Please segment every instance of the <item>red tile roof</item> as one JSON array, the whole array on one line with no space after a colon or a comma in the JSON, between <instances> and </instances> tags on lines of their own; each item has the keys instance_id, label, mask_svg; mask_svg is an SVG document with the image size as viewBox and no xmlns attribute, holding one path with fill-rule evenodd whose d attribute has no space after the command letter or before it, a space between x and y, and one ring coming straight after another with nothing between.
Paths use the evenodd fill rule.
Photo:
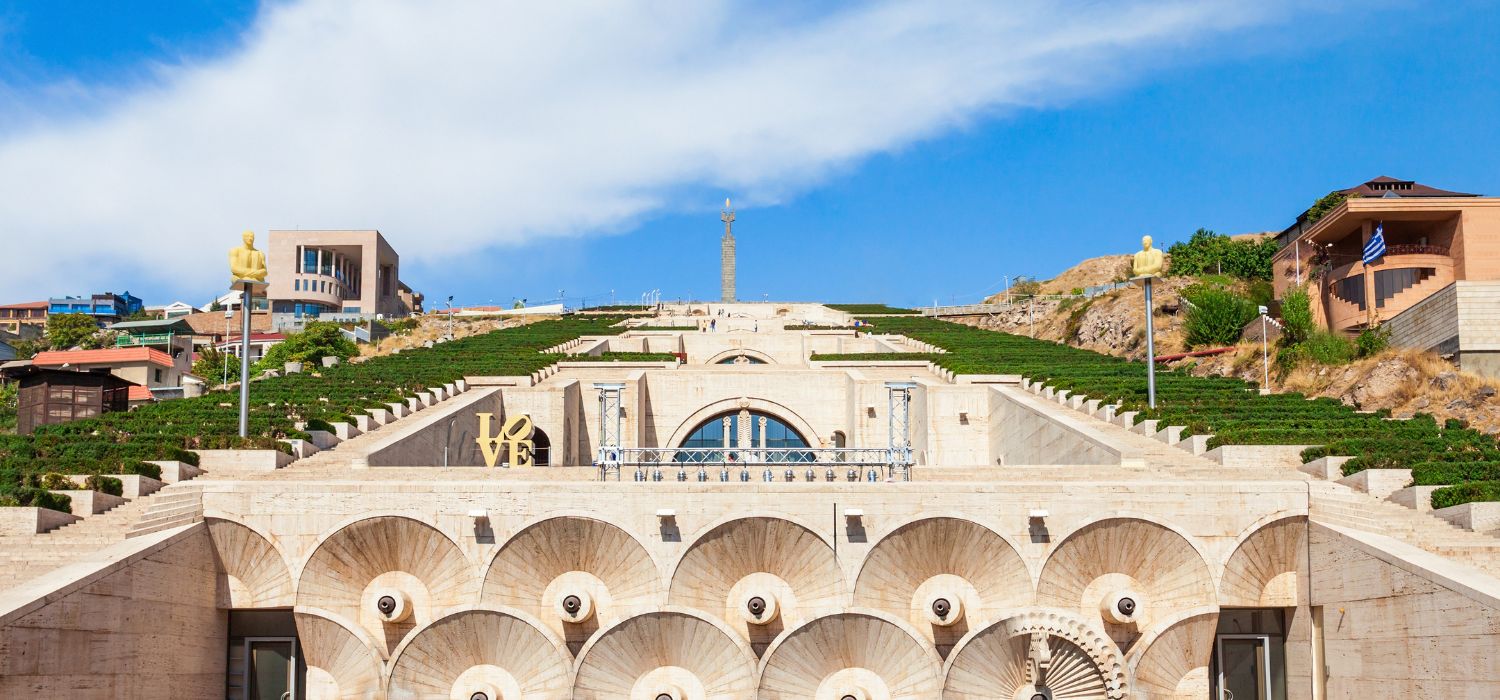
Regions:
<instances>
[{"instance_id":1,"label":"red tile roof","mask_svg":"<svg viewBox=\"0 0 1500 700\"><path fill-rule=\"evenodd\" d=\"M148 401L153 399L153 395L148 387L139 385L133 385L128 388L127 400L131 402L140 401Z\"/></svg>"},{"instance_id":2,"label":"red tile roof","mask_svg":"<svg viewBox=\"0 0 1500 700\"><path fill-rule=\"evenodd\" d=\"M35 366L60 366L66 364L74 366L101 364L130 364L143 362L169 367L174 366L171 356L161 351L146 347L91 350L51 351L37 353L32 359Z\"/></svg>"},{"instance_id":3,"label":"red tile roof","mask_svg":"<svg viewBox=\"0 0 1500 700\"><path fill-rule=\"evenodd\" d=\"M38 301L36 302L30 302L6 305L0 305L0 309L45 309L49 307L49 303L46 301Z\"/></svg>"}]
</instances>

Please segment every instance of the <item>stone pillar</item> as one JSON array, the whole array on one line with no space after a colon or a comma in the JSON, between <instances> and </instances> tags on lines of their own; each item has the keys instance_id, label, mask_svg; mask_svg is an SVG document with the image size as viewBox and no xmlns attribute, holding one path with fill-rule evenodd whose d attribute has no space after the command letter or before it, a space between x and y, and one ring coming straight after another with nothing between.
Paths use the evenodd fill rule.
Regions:
<instances>
[{"instance_id":1,"label":"stone pillar","mask_svg":"<svg viewBox=\"0 0 1500 700\"><path fill-rule=\"evenodd\" d=\"M721 244L721 302L736 302L736 283L735 240L732 233L732 224L735 219L735 214L728 199L726 199L724 211L720 214L725 226L725 231Z\"/></svg>"},{"instance_id":2,"label":"stone pillar","mask_svg":"<svg viewBox=\"0 0 1500 700\"><path fill-rule=\"evenodd\" d=\"M739 449L752 449L753 447L751 436L752 434L752 417L748 408L742 408L738 415L738 431L737 440Z\"/></svg>"},{"instance_id":3,"label":"stone pillar","mask_svg":"<svg viewBox=\"0 0 1500 700\"><path fill-rule=\"evenodd\" d=\"M732 447L731 440L731 431L733 420L729 415L722 418L723 434L723 445L726 450L730 449Z\"/></svg>"}]
</instances>

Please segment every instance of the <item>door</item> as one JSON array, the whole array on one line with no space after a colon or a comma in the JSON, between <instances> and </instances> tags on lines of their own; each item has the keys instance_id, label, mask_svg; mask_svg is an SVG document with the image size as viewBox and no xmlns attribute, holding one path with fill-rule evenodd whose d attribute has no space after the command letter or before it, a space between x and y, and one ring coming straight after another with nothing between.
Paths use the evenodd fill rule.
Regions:
<instances>
[{"instance_id":1,"label":"door","mask_svg":"<svg viewBox=\"0 0 1500 700\"><path fill-rule=\"evenodd\" d=\"M1268 635L1219 635L1218 640L1218 700L1272 700L1269 643Z\"/></svg>"},{"instance_id":2,"label":"door","mask_svg":"<svg viewBox=\"0 0 1500 700\"><path fill-rule=\"evenodd\" d=\"M245 640L247 690L247 700L297 700L299 696L296 687L296 638L250 637Z\"/></svg>"}]
</instances>

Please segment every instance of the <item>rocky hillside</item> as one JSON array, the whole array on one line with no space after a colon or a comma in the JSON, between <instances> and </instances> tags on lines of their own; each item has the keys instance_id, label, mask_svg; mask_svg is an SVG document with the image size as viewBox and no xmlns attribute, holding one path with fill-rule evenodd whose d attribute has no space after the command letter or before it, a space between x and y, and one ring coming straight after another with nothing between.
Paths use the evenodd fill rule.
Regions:
<instances>
[{"instance_id":1,"label":"rocky hillside","mask_svg":"<svg viewBox=\"0 0 1500 700\"><path fill-rule=\"evenodd\" d=\"M1307 365L1281 375L1271 367L1272 391L1296 391L1311 396L1331 397L1362 410L1390 409L1397 418L1420 412L1432 414L1441 421L1454 417L1488 433L1500 433L1500 382L1456 370L1452 364L1428 352L1394 349L1347 365L1335 366ZM1067 343L1082 348L1141 361L1145 359L1144 307L1143 292L1136 286L1090 298L1045 299L1017 302L1009 310L987 316L953 319L968 325ZM1165 277L1156 283L1154 293L1157 356L1184 352L1183 330L1184 314L1180 306L1180 290L1199 281L1190 277ZM1180 360L1172 365L1200 375L1236 376L1259 384L1263 375L1261 344L1247 342L1222 355ZM1123 263L1127 256L1109 256L1086 260L1044 285L1043 289L1073 288L1108 283L1120 275L1110 271L1111 260Z\"/></svg>"}]
</instances>

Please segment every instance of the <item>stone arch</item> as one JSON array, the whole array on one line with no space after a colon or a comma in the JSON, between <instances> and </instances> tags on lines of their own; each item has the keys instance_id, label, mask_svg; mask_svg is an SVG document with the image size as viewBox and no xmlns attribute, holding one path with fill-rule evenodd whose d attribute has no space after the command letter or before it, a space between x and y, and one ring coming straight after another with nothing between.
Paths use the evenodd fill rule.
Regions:
<instances>
[{"instance_id":1,"label":"stone arch","mask_svg":"<svg viewBox=\"0 0 1500 700\"><path fill-rule=\"evenodd\" d=\"M941 662L936 652L916 630L899 619L877 611L855 609L811 619L782 635L767 651L758 675L757 686L761 700L791 700L796 699L837 700L847 695L883 700L914 700L938 697L942 686Z\"/></svg>"},{"instance_id":2,"label":"stone arch","mask_svg":"<svg viewBox=\"0 0 1500 700\"><path fill-rule=\"evenodd\" d=\"M1015 545L994 531L969 519L942 516L919 519L904 524L882 537L868 553L856 580L853 599L856 606L879 609L910 622L944 656L969 629L983 626L1032 601L1033 587L1031 574ZM932 607L943 600L950 613L939 617Z\"/></svg>"},{"instance_id":3,"label":"stone arch","mask_svg":"<svg viewBox=\"0 0 1500 700\"><path fill-rule=\"evenodd\" d=\"M1307 560L1307 516L1296 515L1283 517L1264 524L1258 523L1254 530L1242 536L1224 564L1219 587L1219 605L1233 607L1296 607L1302 597L1297 574Z\"/></svg>"},{"instance_id":4,"label":"stone arch","mask_svg":"<svg viewBox=\"0 0 1500 700\"><path fill-rule=\"evenodd\" d=\"M711 417L743 408L768 414L778 418L801 434L811 447L817 447L819 443L819 436L810 423L784 404L757 397L733 397L719 400L702 407L682 421L663 445L677 447L695 430Z\"/></svg>"},{"instance_id":5,"label":"stone arch","mask_svg":"<svg viewBox=\"0 0 1500 700\"><path fill-rule=\"evenodd\" d=\"M748 348L731 348L715 354L706 360L705 364L713 365L718 364L727 359L737 357L742 355L748 357L755 358L765 364L777 364L775 360L764 352Z\"/></svg>"},{"instance_id":6,"label":"stone arch","mask_svg":"<svg viewBox=\"0 0 1500 700\"><path fill-rule=\"evenodd\" d=\"M218 607L228 609L291 607L295 600L294 587L286 560L280 550L270 538L252 526L236 521L211 517L204 520L213 544L216 561L221 575L218 593Z\"/></svg>"},{"instance_id":7,"label":"stone arch","mask_svg":"<svg viewBox=\"0 0 1500 700\"><path fill-rule=\"evenodd\" d=\"M493 698L519 697L564 700L570 696L572 662L560 638L550 632L535 618L520 611L495 608L474 608L449 614L413 632L393 654L387 696L391 700L446 700L452 697L469 697L478 690Z\"/></svg>"},{"instance_id":8,"label":"stone arch","mask_svg":"<svg viewBox=\"0 0 1500 700\"><path fill-rule=\"evenodd\" d=\"M1134 673L1134 691L1142 697L1157 700L1187 700L1209 696L1210 688L1209 670L1217 626L1218 610L1214 608L1199 608L1186 612L1174 619L1166 620L1144 634L1127 660Z\"/></svg>"},{"instance_id":9,"label":"stone arch","mask_svg":"<svg viewBox=\"0 0 1500 700\"><path fill-rule=\"evenodd\" d=\"M309 557L298 580L297 606L322 608L356 622L375 639L382 654L388 654L411 631L470 601L475 581L469 562L455 543L435 528L415 519L396 516L376 516L355 521L327 535ZM399 604L400 612L394 620L383 617L377 606L382 597L389 597Z\"/></svg>"},{"instance_id":10,"label":"stone arch","mask_svg":"<svg viewBox=\"0 0 1500 700\"><path fill-rule=\"evenodd\" d=\"M1097 621L1123 649L1128 650L1143 630L1194 607L1216 604L1212 573L1199 548L1184 535L1165 525L1141 518L1111 517L1089 523L1069 534L1050 554L1041 572L1036 599L1037 605L1074 611L1084 619ZM1110 620L1104 610L1113 596L1127 596L1138 606L1129 621Z\"/></svg>"},{"instance_id":11,"label":"stone arch","mask_svg":"<svg viewBox=\"0 0 1500 700\"><path fill-rule=\"evenodd\" d=\"M1098 629L1069 611L1054 609L1034 609L970 632L955 648L944 668L943 699L977 700L1001 697L1028 697L1041 686L1049 690L1052 700L1093 699L1123 700L1130 696L1126 663L1117 646Z\"/></svg>"},{"instance_id":12,"label":"stone arch","mask_svg":"<svg viewBox=\"0 0 1500 700\"><path fill-rule=\"evenodd\" d=\"M307 697L316 700L356 697L376 697L383 687L380 655L375 642L357 624L335 613L315 608L298 608L294 614L303 659L307 667Z\"/></svg>"},{"instance_id":13,"label":"stone arch","mask_svg":"<svg viewBox=\"0 0 1500 700\"><path fill-rule=\"evenodd\" d=\"M754 516L726 520L701 534L684 553L675 566L669 585L669 603L699 609L719 617L750 642L753 648L760 652L782 631L815 616L836 609L842 599L843 577L830 544L818 534L802 524L778 517ZM750 601L757 597L774 606L762 619L749 612Z\"/></svg>"},{"instance_id":14,"label":"stone arch","mask_svg":"<svg viewBox=\"0 0 1500 700\"><path fill-rule=\"evenodd\" d=\"M583 647L575 664L572 676L573 699L580 700L654 699L659 692L676 687L695 700L738 700L752 696L755 682L755 657L746 645L721 622L689 610L670 607L624 619L602 630Z\"/></svg>"},{"instance_id":15,"label":"stone arch","mask_svg":"<svg viewBox=\"0 0 1500 700\"><path fill-rule=\"evenodd\" d=\"M518 609L537 617L548 630L562 637L574 652L598 629L657 604L661 587L659 567L639 540L618 526L594 518L569 515L548 517L521 528L496 552L487 567L481 593L482 602ZM579 619L566 618L558 606L569 594L586 598L591 614Z\"/></svg>"}]
</instances>

